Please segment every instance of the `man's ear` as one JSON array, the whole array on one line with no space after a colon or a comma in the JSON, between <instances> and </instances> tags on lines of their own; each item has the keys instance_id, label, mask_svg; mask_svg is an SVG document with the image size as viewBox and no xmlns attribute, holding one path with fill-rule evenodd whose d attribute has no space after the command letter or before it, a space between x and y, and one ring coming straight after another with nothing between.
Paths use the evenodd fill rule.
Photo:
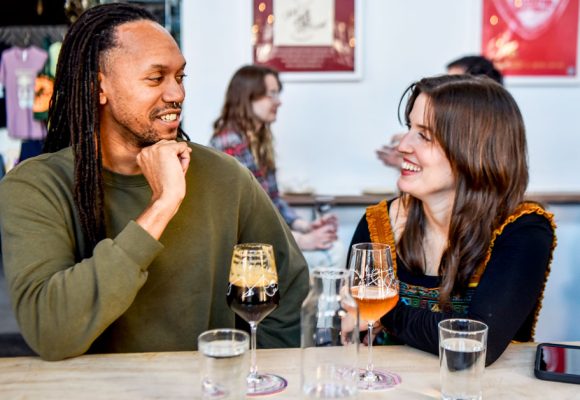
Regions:
<instances>
[{"instance_id":1,"label":"man's ear","mask_svg":"<svg viewBox=\"0 0 580 400\"><path fill-rule=\"evenodd\" d=\"M104 90L104 86L107 84L104 85L105 77L103 73L102 72L98 72L99 90L99 104L104 106L107 102L107 97Z\"/></svg>"}]
</instances>

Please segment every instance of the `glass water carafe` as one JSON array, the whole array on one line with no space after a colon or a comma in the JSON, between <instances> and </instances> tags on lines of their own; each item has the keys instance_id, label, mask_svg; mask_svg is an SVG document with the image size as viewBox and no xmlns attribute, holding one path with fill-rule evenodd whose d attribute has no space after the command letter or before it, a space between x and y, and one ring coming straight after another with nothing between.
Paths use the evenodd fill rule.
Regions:
<instances>
[{"instance_id":1,"label":"glass water carafe","mask_svg":"<svg viewBox=\"0 0 580 400\"><path fill-rule=\"evenodd\" d=\"M320 267L313 270L311 274L310 289L307 297L303 303L301 311L301 386L305 397L318 398L355 398L357 391L358 369L359 322L358 307L349 290L349 274L347 270L343 269Z\"/></svg>"}]
</instances>

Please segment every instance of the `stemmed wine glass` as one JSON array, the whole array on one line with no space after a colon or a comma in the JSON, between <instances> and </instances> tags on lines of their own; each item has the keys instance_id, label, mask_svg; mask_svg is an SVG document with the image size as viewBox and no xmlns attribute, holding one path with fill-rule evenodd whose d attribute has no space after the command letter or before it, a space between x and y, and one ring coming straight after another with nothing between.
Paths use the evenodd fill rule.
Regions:
<instances>
[{"instance_id":1,"label":"stemmed wine glass","mask_svg":"<svg viewBox=\"0 0 580 400\"><path fill-rule=\"evenodd\" d=\"M372 344L373 340L372 333L374 323L393 308L397 304L399 296L399 284L394 274L390 248L387 244L375 243L360 243L352 246L351 256L349 266L352 276L352 283L351 292L359 307L360 319L366 321L368 325L368 360L366 369L359 375L359 390L382 390L393 386L398 383L390 373L374 370L372 358Z\"/></svg>"},{"instance_id":2,"label":"stemmed wine glass","mask_svg":"<svg viewBox=\"0 0 580 400\"><path fill-rule=\"evenodd\" d=\"M278 279L273 249L271 245L258 243L237 244L233 251L227 294L227 302L230 308L239 316L249 323L251 331L251 365L250 372L247 378L248 388L247 395L254 396L271 394L279 392L287 386L287 381L280 376L264 373L258 373L256 359L256 339L257 325L278 306L280 296L278 289Z\"/></svg>"}]
</instances>

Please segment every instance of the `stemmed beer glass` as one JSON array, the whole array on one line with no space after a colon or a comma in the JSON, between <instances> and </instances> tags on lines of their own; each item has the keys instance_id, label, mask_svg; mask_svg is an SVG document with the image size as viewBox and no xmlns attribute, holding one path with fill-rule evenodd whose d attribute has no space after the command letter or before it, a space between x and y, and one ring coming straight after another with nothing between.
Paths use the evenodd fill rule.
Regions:
<instances>
[{"instance_id":1,"label":"stemmed beer glass","mask_svg":"<svg viewBox=\"0 0 580 400\"><path fill-rule=\"evenodd\" d=\"M366 321L368 325L368 360L366 370L359 375L359 390L379 390L388 388L397 384L391 374L374 370L372 358L372 344L373 340L372 333L374 323L393 308L397 304L399 296L399 284L394 274L390 248L387 244L375 243L360 243L352 246L351 256L349 266L352 276L352 282L351 293L359 306L360 320Z\"/></svg>"},{"instance_id":2,"label":"stemmed beer glass","mask_svg":"<svg viewBox=\"0 0 580 400\"><path fill-rule=\"evenodd\" d=\"M249 323L251 331L251 365L250 372L247 378L248 388L247 395L254 396L272 394L283 390L287 385L287 380L274 374L258 373L256 359L256 339L257 325L279 305L278 279L273 249L271 245L258 243L237 244L233 251L227 294L227 302L230 308L239 316Z\"/></svg>"}]
</instances>

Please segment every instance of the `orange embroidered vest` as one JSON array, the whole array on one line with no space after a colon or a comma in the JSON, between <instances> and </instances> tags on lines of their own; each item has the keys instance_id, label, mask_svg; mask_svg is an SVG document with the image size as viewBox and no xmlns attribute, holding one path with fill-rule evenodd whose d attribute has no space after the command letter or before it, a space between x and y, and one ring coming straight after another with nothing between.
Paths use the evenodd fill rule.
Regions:
<instances>
[{"instance_id":1,"label":"orange embroidered vest","mask_svg":"<svg viewBox=\"0 0 580 400\"><path fill-rule=\"evenodd\" d=\"M468 288L464 296L454 296L451 300L451 306L455 314L466 314L473 293L476 289L490 259L495 241L502 233L506 226L522 216L529 214L536 214L544 216L550 223L554 231L556 227L553 218L553 214L546 211L540 205L530 202L523 202L492 234L490 244L483 262L474 272L469 281ZM395 240L389 218L387 200L383 201L366 209L366 215L371 241L379 243L385 243L390 246L394 270L397 275L397 258ZM400 298L409 306L425 308L435 312L441 311L438 304L439 288L427 288L411 285L401 282L400 289ZM553 251L556 245L556 236L554 235L551 252L541 293L535 306L530 332L526 334L525 340L533 340L534 330L541 307L545 285L549 274Z\"/></svg>"}]
</instances>

